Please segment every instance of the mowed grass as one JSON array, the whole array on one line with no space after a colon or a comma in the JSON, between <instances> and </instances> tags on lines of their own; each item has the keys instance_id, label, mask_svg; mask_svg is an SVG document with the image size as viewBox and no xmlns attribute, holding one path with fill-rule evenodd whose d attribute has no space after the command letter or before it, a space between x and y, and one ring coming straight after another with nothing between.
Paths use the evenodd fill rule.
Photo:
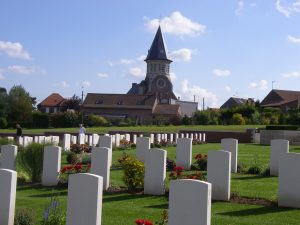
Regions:
<instances>
[{"instance_id":1,"label":"mowed grass","mask_svg":"<svg viewBox=\"0 0 300 225\"><path fill-rule=\"evenodd\" d=\"M263 128L266 126L262 125L207 125L192 125L184 126L186 125L176 126L171 125L169 126L140 126L120 127L116 126L108 127L86 127L88 133L105 133L111 131L122 131L145 132L143 133L152 132L177 132L180 130L198 130L202 131L206 130L231 131L245 131L246 129L259 128ZM77 133L79 128L65 128L43 129L28 129L24 128L23 131L24 134L42 134L45 132L52 132L73 133ZM0 133L16 133L15 129L0 129Z\"/></svg>"},{"instance_id":2,"label":"mowed grass","mask_svg":"<svg viewBox=\"0 0 300 225\"><path fill-rule=\"evenodd\" d=\"M231 191L242 197L249 198L262 198L276 202L273 206L252 205L223 202L212 202L212 225L233 225L240 224L251 225L255 224L286 225L293 225L299 224L300 218L300 210L287 208L278 208L276 204L278 196L278 178L244 174L232 174ZM163 196L154 196L125 193L104 193L103 198L102 225L129 225L134 224L134 220L138 218L143 218L157 221L160 217L162 210L168 208L168 199ZM19 186L17 192L17 208L31 208L35 210L38 218L42 219L45 206L49 202L52 195L59 194L63 208L66 209L67 195L67 188L47 188L36 185L37 186ZM238 159L247 167L251 166L254 161L254 157L262 167L268 167L270 150L269 146L264 146L252 144L239 144L239 150ZM123 172L118 165L117 159L122 156L123 151L113 151L113 166L111 170L111 185L116 186L125 186L122 180ZM220 150L220 144L206 144L202 145L193 146L193 157L198 153L206 153L210 150ZM175 159L175 147L166 148L169 158ZM289 151L300 152L300 147L291 146ZM135 150L129 150L125 152L131 155L135 155ZM65 164L65 156L63 156L62 164ZM166 182L168 186L170 182Z\"/></svg>"}]
</instances>

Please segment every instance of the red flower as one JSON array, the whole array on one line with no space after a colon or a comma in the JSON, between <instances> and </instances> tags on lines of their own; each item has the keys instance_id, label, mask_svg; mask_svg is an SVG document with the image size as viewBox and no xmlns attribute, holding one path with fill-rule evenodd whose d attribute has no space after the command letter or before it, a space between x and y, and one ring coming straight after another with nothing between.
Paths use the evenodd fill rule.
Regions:
<instances>
[{"instance_id":1,"label":"red flower","mask_svg":"<svg viewBox=\"0 0 300 225\"><path fill-rule=\"evenodd\" d=\"M183 168L179 166L175 166L177 167L174 167L174 171L179 172L180 172L184 169Z\"/></svg>"},{"instance_id":2,"label":"red flower","mask_svg":"<svg viewBox=\"0 0 300 225\"><path fill-rule=\"evenodd\" d=\"M140 219L136 219L138 220L135 220L135 223L138 225L143 225L144 224L144 220Z\"/></svg>"},{"instance_id":3,"label":"red flower","mask_svg":"<svg viewBox=\"0 0 300 225\"><path fill-rule=\"evenodd\" d=\"M91 169L91 165L90 162L87 166L88 169Z\"/></svg>"},{"instance_id":4,"label":"red flower","mask_svg":"<svg viewBox=\"0 0 300 225\"><path fill-rule=\"evenodd\" d=\"M171 177L173 177L175 174L176 173L172 172L168 175Z\"/></svg>"},{"instance_id":5,"label":"red flower","mask_svg":"<svg viewBox=\"0 0 300 225\"><path fill-rule=\"evenodd\" d=\"M144 225L153 225L153 223L149 220L145 220L144 223Z\"/></svg>"},{"instance_id":6,"label":"red flower","mask_svg":"<svg viewBox=\"0 0 300 225\"><path fill-rule=\"evenodd\" d=\"M67 171L67 167L63 167L63 169L61 169L61 173L65 173Z\"/></svg>"}]
</instances>

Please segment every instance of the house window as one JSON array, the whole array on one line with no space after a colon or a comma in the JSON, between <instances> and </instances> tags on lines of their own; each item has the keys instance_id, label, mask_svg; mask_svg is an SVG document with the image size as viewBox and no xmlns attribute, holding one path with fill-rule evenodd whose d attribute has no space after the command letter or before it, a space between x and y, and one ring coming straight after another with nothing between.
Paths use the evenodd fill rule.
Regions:
<instances>
[{"instance_id":1,"label":"house window","mask_svg":"<svg viewBox=\"0 0 300 225\"><path fill-rule=\"evenodd\" d=\"M95 104L103 104L103 100L101 99L99 99L95 101Z\"/></svg>"},{"instance_id":2,"label":"house window","mask_svg":"<svg viewBox=\"0 0 300 225\"><path fill-rule=\"evenodd\" d=\"M161 70L161 72L165 72L165 65L162 65Z\"/></svg>"},{"instance_id":3,"label":"house window","mask_svg":"<svg viewBox=\"0 0 300 225\"><path fill-rule=\"evenodd\" d=\"M117 103L117 105L122 105L123 103L122 99L121 101L120 99Z\"/></svg>"}]
</instances>

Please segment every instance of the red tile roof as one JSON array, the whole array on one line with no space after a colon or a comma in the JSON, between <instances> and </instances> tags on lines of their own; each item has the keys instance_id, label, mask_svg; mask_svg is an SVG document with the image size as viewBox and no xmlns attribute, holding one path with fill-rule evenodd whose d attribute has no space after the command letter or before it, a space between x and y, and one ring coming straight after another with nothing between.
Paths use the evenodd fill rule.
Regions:
<instances>
[{"instance_id":1,"label":"red tile roof","mask_svg":"<svg viewBox=\"0 0 300 225\"><path fill-rule=\"evenodd\" d=\"M59 106L65 101L65 97L64 99L60 94L56 93L53 93L50 95L40 103L39 102L39 106Z\"/></svg>"}]
</instances>

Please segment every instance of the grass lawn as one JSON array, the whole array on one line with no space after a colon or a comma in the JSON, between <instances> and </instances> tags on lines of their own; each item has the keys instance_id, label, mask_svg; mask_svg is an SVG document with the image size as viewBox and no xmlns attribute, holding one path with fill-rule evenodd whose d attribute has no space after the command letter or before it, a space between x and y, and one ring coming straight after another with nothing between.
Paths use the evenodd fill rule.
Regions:
<instances>
[{"instance_id":1,"label":"grass lawn","mask_svg":"<svg viewBox=\"0 0 300 225\"><path fill-rule=\"evenodd\" d=\"M209 125L205 126L205 125L174 126L170 125L171 126L141 126L123 127L119 127L115 126L111 127L96 127L86 128L88 133L104 133L110 131L126 131L149 132L177 132L180 130L204 130L239 131L244 131L249 128L263 128L266 126L260 125L230 125L226 126L220 125ZM23 134L42 134L46 131L51 132L59 132L66 133L73 132L77 133L79 128L66 128L44 129L29 129L23 128ZM16 133L15 129L0 129L0 133Z\"/></svg>"},{"instance_id":2,"label":"grass lawn","mask_svg":"<svg viewBox=\"0 0 300 225\"><path fill-rule=\"evenodd\" d=\"M300 218L300 209L278 208L275 204L271 206L241 204L225 202L212 202L212 225L233 225L240 224L251 225L255 224L282 225L293 225L299 224ZM158 197L145 195L124 193L104 193L103 202L102 225L127 225L134 224L134 220L138 218L143 218L157 221L160 217L162 210L168 208L168 201L166 197L162 196ZM278 177L267 177L245 174L232 174L231 191L242 197L249 198L261 198L277 202ZM37 185L35 186L19 186L17 192L17 199L16 208L31 208L35 210L37 216L41 221L45 206L49 201L52 194L59 194L62 205L64 209L66 208L67 192L67 188L45 188ZM239 151L238 156L239 162L248 167L254 163L254 158L263 167L267 167L269 162L269 155L270 153L269 146L264 146L252 144L239 144ZM122 180L123 171L117 167L117 160L123 153L123 151L113 151L113 166L111 170L111 185L125 186ZM198 153L206 153L210 150L216 150L220 149L220 144L206 144L202 145L193 146L193 156ZM166 148L169 158L175 159L175 147ZM300 147L295 147L291 146L289 151L300 152ZM127 153L131 155L135 154L134 150L128 150ZM63 157L62 164L65 164L65 157Z\"/></svg>"}]
</instances>

